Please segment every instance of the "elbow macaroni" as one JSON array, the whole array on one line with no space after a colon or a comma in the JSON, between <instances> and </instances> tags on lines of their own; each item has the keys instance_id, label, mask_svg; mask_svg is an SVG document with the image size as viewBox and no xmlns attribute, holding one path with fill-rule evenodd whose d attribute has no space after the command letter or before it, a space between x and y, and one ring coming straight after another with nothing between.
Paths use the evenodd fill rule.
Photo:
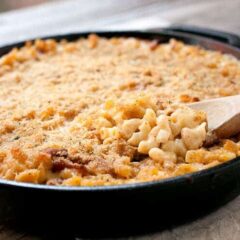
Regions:
<instances>
[{"instance_id":1,"label":"elbow macaroni","mask_svg":"<svg viewBox=\"0 0 240 240\"><path fill-rule=\"evenodd\" d=\"M192 129L188 128L183 128L181 131L181 136L184 143L187 148L192 150L197 149L201 147L203 143L206 138L206 124L205 122L200 125Z\"/></svg>"},{"instance_id":2,"label":"elbow macaroni","mask_svg":"<svg viewBox=\"0 0 240 240\"><path fill-rule=\"evenodd\" d=\"M240 156L240 134L231 140L223 139L209 148L205 148L203 144L206 137L206 119L204 113L177 104L181 102L185 104L206 99L238 94L240 90L240 61L234 57L217 52L205 50L198 46L191 46L172 39L168 43L158 44L156 40L124 37L103 38L92 34L86 38L82 38L73 42L48 40L39 40L28 42L22 48L14 49L0 58L0 90L0 135L0 178L42 184L88 186L123 184L158 180L208 168ZM54 61L55 67L50 66ZM31 78L28 77L31 69Z\"/></svg>"},{"instance_id":3,"label":"elbow macaroni","mask_svg":"<svg viewBox=\"0 0 240 240\"><path fill-rule=\"evenodd\" d=\"M170 169L176 161L184 162L188 151L192 151L201 148L206 138L207 132L207 128L206 117L204 113L200 111L193 110L185 106L180 106L168 114L167 112L162 111L159 113L156 112L154 107L149 108L149 104L145 104L146 108L144 109L144 113L140 114L139 113L139 106L135 104L135 109L138 113L138 114L132 112L133 118L129 115L127 119L124 119L124 114L111 107L112 114L113 112L112 118L119 121L115 121L115 126L107 128L106 127L100 128L100 134L103 141L110 138L124 138L128 143L136 148L139 154L146 154L153 160L164 165L163 166ZM117 115L117 119L114 115L114 111ZM122 119L118 119L121 114ZM141 107L141 112L143 111Z\"/></svg>"},{"instance_id":4,"label":"elbow macaroni","mask_svg":"<svg viewBox=\"0 0 240 240\"><path fill-rule=\"evenodd\" d=\"M131 145L135 146L139 145L139 144L141 141L146 139L148 135L151 130L151 126L149 122L145 120L144 119L139 127L139 132L137 132L133 133L133 134L128 140L128 141Z\"/></svg>"}]
</instances>

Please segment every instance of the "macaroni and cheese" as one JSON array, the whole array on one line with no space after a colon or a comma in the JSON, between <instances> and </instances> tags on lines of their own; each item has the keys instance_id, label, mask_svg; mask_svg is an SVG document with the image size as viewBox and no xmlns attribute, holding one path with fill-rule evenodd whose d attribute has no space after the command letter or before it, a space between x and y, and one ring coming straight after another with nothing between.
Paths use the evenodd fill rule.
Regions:
<instances>
[{"instance_id":1,"label":"macaroni and cheese","mask_svg":"<svg viewBox=\"0 0 240 240\"><path fill-rule=\"evenodd\" d=\"M240 145L238 137L231 139L224 139L210 148L203 147L208 131L207 117L204 112L190 109L186 104L210 98L240 94L240 61L232 56L194 46L188 45L173 39L166 43L159 44L155 41L126 37L115 37L108 39L93 34L73 42L48 40L38 40L26 43L24 47L16 48L0 58L0 177L4 179L41 184L77 186L91 186L120 184L159 180L205 169L240 156Z\"/></svg>"}]
</instances>

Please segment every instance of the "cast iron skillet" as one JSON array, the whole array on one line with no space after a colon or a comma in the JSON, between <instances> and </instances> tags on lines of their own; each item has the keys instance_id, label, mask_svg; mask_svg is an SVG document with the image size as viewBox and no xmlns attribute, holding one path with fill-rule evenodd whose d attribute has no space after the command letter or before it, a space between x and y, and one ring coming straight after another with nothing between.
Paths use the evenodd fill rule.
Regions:
<instances>
[{"instance_id":1,"label":"cast iron skillet","mask_svg":"<svg viewBox=\"0 0 240 240\"><path fill-rule=\"evenodd\" d=\"M21 225L30 227L41 231L70 231L74 233L97 235L102 234L125 234L162 229L167 226L188 220L199 216L225 203L239 194L240 190L240 157L210 169L182 176L154 182L102 187L60 187L19 183L11 181L0 180L0 201L2 220L6 221L6 218L13 217L15 226ZM240 40L236 35L204 29L189 27L175 27L150 31L120 32L97 32L101 36L109 37L116 36L129 36L147 39L155 39L161 42L166 42L171 38L176 38L188 44L199 45L205 48L220 51L224 53L229 53L240 59ZM75 33L50 37L59 40L65 38L71 41L86 36L90 33ZM0 56L6 53L14 47L21 47L23 42L0 48Z\"/></svg>"}]
</instances>

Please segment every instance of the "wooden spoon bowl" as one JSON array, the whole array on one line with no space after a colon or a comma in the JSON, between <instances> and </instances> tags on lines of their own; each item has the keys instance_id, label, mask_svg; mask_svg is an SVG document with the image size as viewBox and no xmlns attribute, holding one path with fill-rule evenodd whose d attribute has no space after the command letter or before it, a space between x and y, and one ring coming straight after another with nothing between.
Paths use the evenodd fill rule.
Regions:
<instances>
[{"instance_id":1,"label":"wooden spoon bowl","mask_svg":"<svg viewBox=\"0 0 240 240\"><path fill-rule=\"evenodd\" d=\"M221 139L229 138L239 133L240 133L240 95L236 95L234 96L226 97L207 100L190 104L188 106L194 109L198 110L202 110L207 113L208 126L209 132L204 146L208 146Z\"/></svg>"}]
</instances>

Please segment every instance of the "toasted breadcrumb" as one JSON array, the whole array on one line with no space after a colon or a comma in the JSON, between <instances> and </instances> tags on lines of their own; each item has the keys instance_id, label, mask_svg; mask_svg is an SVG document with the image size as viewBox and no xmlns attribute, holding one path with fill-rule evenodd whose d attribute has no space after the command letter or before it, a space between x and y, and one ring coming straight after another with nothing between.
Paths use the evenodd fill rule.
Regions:
<instances>
[{"instance_id":1,"label":"toasted breadcrumb","mask_svg":"<svg viewBox=\"0 0 240 240\"><path fill-rule=\"evenodd\" d=\"M183 116L180 124L179 117L175 117L177 109L184 104L210 98L240 94L240 61L229 55L203 49L197 46L190 46L173 39L166 43L160 44L156 41L133 38L116 37L108 39L92 34L75 42L48 40L38 40L26 43L24 47L13 50L0 58L0 177L5 179L42 184L78 186L88 186L109 185L153 181L201 170L227 161L240 155L240 143L232 140L226 140L208 149L201 147L205 134L206 119L204 113L198 113L190 126ZM191 135L196 127L202 137L192 146ZM171 121L168 127L166 121Z\"/></svg>"}]
</instances>

